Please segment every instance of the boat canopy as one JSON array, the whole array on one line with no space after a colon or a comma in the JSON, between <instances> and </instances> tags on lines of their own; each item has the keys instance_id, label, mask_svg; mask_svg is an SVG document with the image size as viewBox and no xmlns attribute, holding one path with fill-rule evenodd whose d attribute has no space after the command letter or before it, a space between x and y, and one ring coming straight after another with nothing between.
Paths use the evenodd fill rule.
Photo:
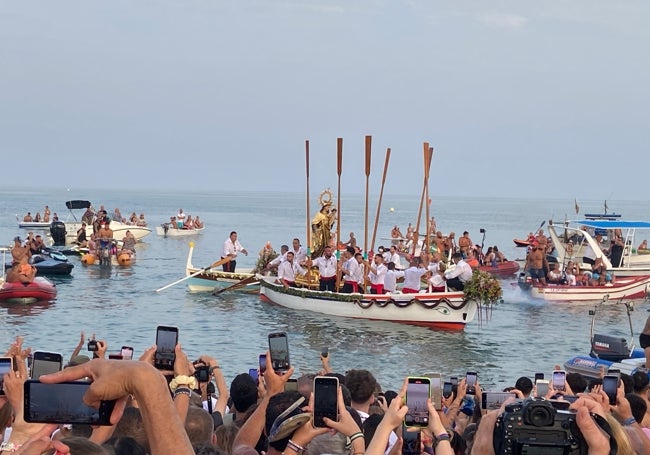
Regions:
<instances>
[{"instance_id":1,"label":"boat canopy","mask_svg":"<svg viewBox=\"0 0 650 455\"><path fill-rule=\"evenodd\" d=\"M67 201L65 204L68 209L71 210L87 209L91 206L91 202L90 201L82 200L70 200L72 201Z\"/></svg>"},{"instance_id":2,"label":"boat canopy","mask_svg":"<svg viewBox=\"0 0 650 455\"><path fill-rule=\"evenodd\" d=\"M644 221L634 221L612 220L583 220L579 221L576 221L576 223L581 225L598 229L650 229L650 222Z\"/></svg>"}]
</instances>

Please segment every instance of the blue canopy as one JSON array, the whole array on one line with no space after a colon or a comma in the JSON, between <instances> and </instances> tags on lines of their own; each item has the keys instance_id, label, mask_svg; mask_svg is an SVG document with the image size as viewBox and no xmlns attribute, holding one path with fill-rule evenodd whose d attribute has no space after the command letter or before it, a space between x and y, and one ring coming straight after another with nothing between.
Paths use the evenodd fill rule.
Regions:
<instances>
[{"instance_id":1,"label":"blue canopy","mask_svg":"<svg viewBox=\"0 0 650 455\"><path fill-rule=\"evenodd\" d=\"M627 221L612 219L614 220L586 220L576 221L577 224L594 228L599 229L650 229L650 222L642 221Z\"/></svg>"}]
</instances>

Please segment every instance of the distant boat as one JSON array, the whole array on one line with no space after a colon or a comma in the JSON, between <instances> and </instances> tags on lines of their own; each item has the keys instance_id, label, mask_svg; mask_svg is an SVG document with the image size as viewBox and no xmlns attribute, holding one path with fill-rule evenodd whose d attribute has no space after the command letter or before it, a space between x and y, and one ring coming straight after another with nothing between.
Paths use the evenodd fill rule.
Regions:
<instances>
[{"instance_id":1,"label":"distant boat","mask_svg":"<svg viewBox=\"0 0 650 455\"><path fill-rule=\"evenodd\" d=\"M38 301L50 301L55 299L57 294L56 285L44 277L36 277L31 283L9 282L3 281L0 285L0 301L12 303L20 303L25 304L34 303Z\"/></svg>"},{"instance_id":2,"label":"distant boat","mask_svg":"<svg viewBox=\"0 0 650 455\"><path fill-rule=\"evenodd\" d=\"M173 226L169 223L164 223L156 227L156 232L158 236L170 237L187 236L197 235L201 233L205 229L205 225L200 228L192 228L188 229L184 228L179 229Z\"/></svg>"}]
</instances>

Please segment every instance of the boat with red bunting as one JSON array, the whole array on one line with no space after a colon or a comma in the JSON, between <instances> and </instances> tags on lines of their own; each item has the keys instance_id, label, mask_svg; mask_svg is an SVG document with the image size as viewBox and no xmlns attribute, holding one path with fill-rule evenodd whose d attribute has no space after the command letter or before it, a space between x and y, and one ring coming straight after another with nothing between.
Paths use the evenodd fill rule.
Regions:
<instances>
[{"instance_id":1,"label":"boat with red bunting","mask_svg":"<svg viewBox=\"0 0 650 455\"><path fill-rule=\"evenodd\" d=\"M388 321L426 327L456 330L463 330L466 324L475 318L478 308L477 301L466 299L463 292L422 292L415 294L366 294L354 293L348 294L289 287L276 283L276 277L264 277L258 275L260 286L260 298L265 302L296 310L305 310L339 317Z\"/></svg>"}]
</instances>

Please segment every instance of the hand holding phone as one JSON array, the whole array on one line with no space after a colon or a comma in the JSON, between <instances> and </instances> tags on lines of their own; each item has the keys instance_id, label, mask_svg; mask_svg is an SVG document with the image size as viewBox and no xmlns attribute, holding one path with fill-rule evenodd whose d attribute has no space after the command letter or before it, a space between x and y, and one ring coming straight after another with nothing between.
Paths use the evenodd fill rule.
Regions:
<instances>
[{"instance_id":1,"label":"hand holding phone","mask_svg":"<svg viewBox=\"0 0 650 455\"><path fill-rule=\"evenodd\" d=\"M609 400L610 405L617 405L617 394L620 378L619 374L608 374L603 377L602 388L606 394Z\"/></svg>"},{"instance_id":2,"label":"hand holding phone","mask_svg":"<svg viewBox=\"0 0 650 455\"><path fill-rule=\"evenodd\" d=\"M266 354L260 354L259 357L259 374L263 376L266 370L267 366L267 358Z\"/></svg>"},{"instance_id":3,"label":"hand holding phone","mask_svg":"<svg viewBox=\"0 0 650 455\"><path fill-rule=\"evenodd\" d=\"M32 354L31 378L37 379L42 375L54 373L60 371L62 368L63 359L61 354L57 353L40 351L37 351Z\"/></svg>"},{"instance_id":4,"label":"hand holding phone","mask_svg":"<svg viewBox=\"0 0 650 455\"><path fill-rule=\"evenodd\" d=\"M475 372L467 372L466 375L466 394L469 395L476 395L477 373Z\"/></svg>"},{"instance_id":5,"label":"hand holding phone","mask_svg":"<svg viewBox=\"0 0 650 455\"><path fill-rule=\"evenodd\" d=\"M322 428L327 427L323 419L326 417L334 421L338 421L338 395L339 383L338 378L326 376L318 376L314 378L313 392L314 394L313 426L316 428Z\"/></svg>"},{"instance_id":6,"label":"hand holding phone","mask_svg":"<svg viewBox=\"0 0 650 455\"><path fill-rule=\"evenodd\" d=\"M552 386L554 390L561 391L565 391L566 387L566 372L562 370L554 370L552 376Z\"/></svg>"},{"instance_id":7,"label":"hand holding phone","mask_svg":"<svg viewBox=\"0 0 650 455\"><path fill-rule=\"evenodd\" d=\"M549 380L539 379L536 382L536 397L546 397L549 391Z\"/></svg>"}]
</instances>

